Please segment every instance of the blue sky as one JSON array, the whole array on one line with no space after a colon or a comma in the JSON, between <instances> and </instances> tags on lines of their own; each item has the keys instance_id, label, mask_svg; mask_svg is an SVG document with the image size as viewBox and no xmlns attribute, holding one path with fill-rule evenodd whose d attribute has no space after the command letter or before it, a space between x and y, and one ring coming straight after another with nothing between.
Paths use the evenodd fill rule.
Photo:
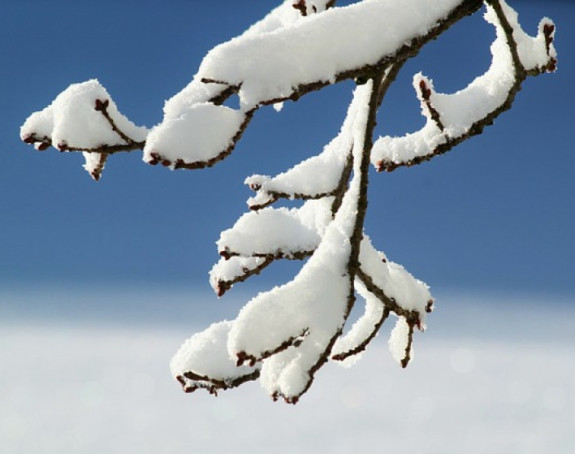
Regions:
<instances>
[{"instance_id":1,"label":"blue sky","mask_svg":"<svg viewBox=\"0 0 575 454\"><path fill-rule=\"evenodd\" d=\"M95 184L81 167L82 157L50 151L39 153L19 141L19 127L30 113L41 109L70 84L97 77L114 98L121 111L137 124L152 126L161 120L163 101L184 87L194 74L204 54L215 45L238 34L264 14L273 2L238 2L162 1L53 1L3 0L0 4L0 89L1 93L0 150L3 158L0 170L0 287L108 285L173 285L208 289L207 273L218 258L215 243L221 230L230 227L247 208L244 201L251 195L242 180L253 173L275 174L318 152L339 130L353 86L348 83L309 95L298 102L287 104L279 115L271 108L260 111L232 156L214 168L200 171L172 171L143 164L139 152L112 158L101 181ZM445 156L416 167L387 174L372 173L369 211L366 229L376 246L434 288L556 293L570 293L575 269L573 263L575 222L573 169L575 156L571 138L575 41L575 4L568 1L512 1L526 30L533 35L540 17L547 15L556 21L559 72L527 80L512 110L501 116L492 127ZM439 92L460 89L487 68L493 29L477 15L460 23L405 67L380 114L379 134L399 134L418 129L423 123L410 78L420 70L433 79ZM281 265L269 270L260 281L285 282L279 272L293 273L292 268Z\"/></svg>"}]
</instances>

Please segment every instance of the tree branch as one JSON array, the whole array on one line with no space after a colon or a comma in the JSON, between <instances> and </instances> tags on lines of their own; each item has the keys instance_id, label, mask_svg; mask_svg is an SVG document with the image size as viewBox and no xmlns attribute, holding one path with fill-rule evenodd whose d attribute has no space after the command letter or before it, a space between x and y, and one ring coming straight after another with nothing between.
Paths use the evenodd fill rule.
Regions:
<instances>
[{"instance_id":1,"label":"tree branch","mask_svg":"<svg viewBox=\"0 0 575 454\"><path fill-rule=\"evenodd\" d=\"M96 99L95 104L95 110L102 113L104 117L108 122L113 131L117 133L121 138L121 139L125 141L127 145L137 145L143 146L146 142L142 142L136 143L133 139L129 137L122 131L118 127L115 122L111 117L108 111L109 101L107 98L106 100Z\"/></svg>"},{"instance_id":2,"label":"tree branch","mask_svg":"<svg viewBox=\"0 0 575 454\"><path fill-rule=\"evenodd\" d=\"M407 310L400 306L394 298L388 297L382 289L374 283L373 278L364 272L360 267L357 273L358 278L363 282L369 292L376 296L384 305L385 307L398 316L404 317L409 322L413 322L416 326L421 327L421 320L419 312L415 310ZM431 307L432 303L428 302L428 307Z\"/></svg>"},{"instance_id":3,"label":"tree branch","mask_svg":"<svg viewBox=\"0 0 575 454\"><path fill-rule=\"evenodd\" d=\"M191 162L186 162L182 159L170 160L158 152L150 152L151 159L147 161L148 164L153 165L161 164L166 167L170 167L174 169L186 169L190 170L208 168L213 166L226 158L231 154L247 128L257 108L257 107L246 112L243 121L232 138L227 148L211 159Z\"/></svg>"},{"instance_id":4,"label":"tree branch","mask_svg":"<svg viewBox=\"0 0 575 454\"><path fill-rule=\"evenodd\" d=\"M242 267L242 273L235 276L231 279L221 279L213 269L212 285L218 297L222 296L236 284L245 281L251 276L258 275L266 268L275 261L283 259L292 260L303 260L313 255L314 251L299 251L287 253L279 252L275 254L254 254L249 257L263 259L260 263L251 268L247 267ZM232 260L235 258L245 258L247 257L225 251L219 253L225 261Z\"/></svg>"},{"instance_id":5,"label":"tree branch","mask_svg":"<svg viewBox=\"0 0 575 454\"><path fill-rule=\"evenodd\" d=\"M218 297L221 297L237 283L243 282L252 276L257 275L274 261L276 257L258 258L254 258L260 260L255 260L252 266L241 266L241 274L234 273L233 277L229 278L222 277L217 268L222 265L225 266L230 261L243 259L244 257L235 256L237 257L222 258L210 271L210 282Z\"/></svg>"},{"instance_id":6,"label":"tree branch","mask_svg":"<svg viewBox=\"0 0 575 454\"><path fill-rule=\"evenodd\" d=\"M399 167L416 165L430 160L453 149L454 147L476 135L481 134L486 126L492 125L498 116L511 108L517 94L528 76L533 76L546 72L553 72L556 68L556 59L552 53L552 46L555 27L551 24L544 24L543 31L548 59L543 65L526 69L519 56L518 45L514 37L514 30L507 17L499 0L488 0L487 3L493 8L499 24L505 35L505 39L513 67L514 80L508 89L505 99L482 117L474 121L466 127L466 131L460 134L452 135L449 129L451 125L444 122L441 114L433 104L431 98L433 91L426 79L422 78L419 84L422 102L439 131L432 139L426 136L424 143L437 143L432 148L423 153L405 158L391 158L378 149L377 155L383 154L384 158L376 159L374 163L378 171L392 171ZM393 148L392 139L383 138L387 140L381 148ZM418 132L423 134L425 128ZM405 138L398 138L394 140L401 140Z\"/></svg>"},{"instance_id":7,"label":"tree branch","mask_svg":"<svg viewBox=\"0 0 575 454\"><path fill-rule=\"evenodd\" d=\"M225 390L237 387L249 381L257 380L260 375L260 371L257 369L248 374L227 379L218 379L197 374L191 371L188 371L176 377L176 379L182 386L184 392L189 393L193 392L200 388L205 389L211 394L216 395L219 390Z\"/></svg>"},{"instance_id":8,"label":"tree branch","mask_svg":"<svg viewBox=\"0 0 575 454\"><path fill-rule=\"evenodd\" d=\"M338 361L343 361L349 357L356 355L364 351L372 340L375 338L379 331L379 330L387 319L390 313L389 308L385 308L382 312L380 318L374 325L369 335L365 337L363 341L352 348L348 350L338 353L332 356L332 359Z\"/></svg>"},{"instance_id":9,"label":"tree branch","mask_svg":"<svg viewBox=\"0 0 575 454\"><path fill-rule=\"evenodd\" d=\"M354 280L359 270L359 260L360 246L363 236L363 227L368 203L367 196L369 167L373 133L376 123L376 117L379 104L379 89L385 77L384 71L373 79L371 91L367 108L367 119L363 133L363 143L354 145L360 152L360 161L355 164L355 172L359 172L354 178L359 178L359 190L353 230L350 239L351 248L347 268L347 278L349 283L346 308L340 328L334 333L325 350L308 372L309 379L304 389L294 396L283 396L287 403L296 403L301 395L305 393L313 383L315 374L328 360L336 340L341 336L343 328L355 303L355 295Z\"/></svg>"},{"instance_id":10,"label":"tree branch","mask_svg":"<svg viewBox=\"0 0 575 454\"><path fill-rule=\"evenodd\" d=\"M256 363L279 353L290 347L296 347L300 345L303 340L309 333L309 329L305 328L299 335L288 338L273 350L267 350L263 352L257 357L242 351L236 353L237 359L236 366L241 366L246 363L252 368Z\"/></svg>"}]
</instances>

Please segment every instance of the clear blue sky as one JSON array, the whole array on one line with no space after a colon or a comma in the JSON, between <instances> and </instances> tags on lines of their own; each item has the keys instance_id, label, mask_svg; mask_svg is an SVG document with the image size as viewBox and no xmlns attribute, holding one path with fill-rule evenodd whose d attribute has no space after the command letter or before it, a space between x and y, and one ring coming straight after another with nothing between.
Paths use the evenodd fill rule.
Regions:
<instances>
[{"instance_id":1,"label":"clear blue sky","mask_svg":"<svg viewBox=\"0 0 575 454\"><path fill-rule=\"evenodd\" d=\"M172 171L143 164L139 153L112 157L101 182L95 184L81 167L82 156L61 154L53 150L39 153L19 141L19 127L29 114L48 105L58 93L72 83L98 77L127 116L137 124L152 126L161 120L163 101L188 84L205 53L213 46L236 35L264 14L276 2L198 1L60 1L1 0L0 5L0 110L0 209L0 287L32 287L52 283L63 286L153 283L208 287L207 273L218 258L215 243L221 230L230 227L245 210L250 192L242 183L252 173L272 174L285 170L303 158L315 154L338 132L353 87L350 83L307 96L296 103L287 104L280 115L270 108L260 111L232 156L215 168L201 171ZM376 246L434 288L447 288L571 293L574 274L575 191L573 129L575 30L575 3L568 1L515 1L509 3L517 9L526 30L532 34L544 14L556 20L559 72L527 80L512 110L504 114L482 134L433 162L387 174L372 174L367 231ZM424 124L411 84L411 76L420 70L433 79L439 92L459 89L487 68L493 29L478 15L462 22L405 67L380 116L378 133L406 133ZM279 266L267 273L276 276Z\"/></svg>"}]
</instances>

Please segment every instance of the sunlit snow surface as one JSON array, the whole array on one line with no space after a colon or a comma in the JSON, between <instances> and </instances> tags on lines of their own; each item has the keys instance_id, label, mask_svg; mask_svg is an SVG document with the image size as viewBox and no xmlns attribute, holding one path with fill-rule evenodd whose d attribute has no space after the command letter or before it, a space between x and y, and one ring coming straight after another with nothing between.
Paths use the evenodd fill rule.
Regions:
<instances>
[{"instance_id":1,"label":"sunlit snow surface","mask_svg":"<svg viewBox=\"0 0 575 454\"><path fill-rule=\"evenodd\" d=\"M318 373L315 384L296 407L269 400L255 382L212 398L205 391L185 396L169 374L168 361L184 339L210 322L235 315L241 301L210 301L211 296L159 291L42 291L42 296L34 292L0 291L0 451L4 453L230 453L431 453L484 454L534 453L573 454L575 447L575 332L575 299L533 295L528 298L466 295L438 291L437 311L430 316L426 334L416 334L414 362L404 371L391 359L383 334L370 348L361 361L352 368L327 367Z\"/></svg>"}]
</instances>

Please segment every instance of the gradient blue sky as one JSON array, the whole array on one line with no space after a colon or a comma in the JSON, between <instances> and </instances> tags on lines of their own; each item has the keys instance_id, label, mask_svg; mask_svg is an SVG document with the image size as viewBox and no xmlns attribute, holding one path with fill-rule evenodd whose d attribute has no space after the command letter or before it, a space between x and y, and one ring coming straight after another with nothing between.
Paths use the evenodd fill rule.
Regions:
<instances>
[{"instance_id":1,"label":"gradient blue sky","mask_svg":"<svg viewBox=\"0 0 575 454\"><path fill-rule=\"evenodd\" d=\"M186 85L209 48L240 33L278 2L212 2L184 0L143 1L59 1L1 0L0 5L0 100L0 151L3 159L0 169L0 287L82 286L161 284L208 289L207 273L218 257L214 242L246 209L245 200L251 195L242 180L253 173L275 174L316 153L339 131L353 84L329 88L286 105L280 115L270 108L260 111L232 156L215 168L201 171L172 171L143 164L139 153L112 157L101 181L95 184L81 167L82 157L50 150L41 154L19 141L19 127L29 114L48 105L56 95L70 84L97 77L114 98L121 111L137 124L152 126L161 120L163 102ZM559 72L527 80L514 106L481 135L432 162L387 174L372 173L367 231L376 246L434 288L556 293L572 293L575 220L574 197L573 94L575 42L575 3L568 1L509 1L517 9L525 29L533 35L540 17L547 15L556 21ZM459 89L487 68L493 29L478 14L461 22L407 65L381 111L378 133L406 133L424 124L411 84L412 75L420 70L433 79L439 92ZM292 267L275 266L262 279L282 282L277 271L293 272Z\"/></svg>"}]
</instances>

